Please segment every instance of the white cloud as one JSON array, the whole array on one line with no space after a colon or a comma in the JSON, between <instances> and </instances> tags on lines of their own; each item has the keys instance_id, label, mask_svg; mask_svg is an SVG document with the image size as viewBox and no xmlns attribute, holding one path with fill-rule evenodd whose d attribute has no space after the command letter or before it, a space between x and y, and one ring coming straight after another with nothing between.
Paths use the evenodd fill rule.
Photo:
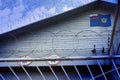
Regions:
<instances>
[{"instance_id":1,"label":"white cloud","mask_svg":"<svg viewBox=\"0 0 120 80\"><path fill-rule=\"evenodd\" d=\"M39 8L37 8L31 11L27 12L26 16L24 16L25 20L28 19L30 19L26 21L28 22L29 20L29 23L34 22L36 18L37 19L40 17L34 15L40 14L40 12Z\"/></svg>"},{"instance_id":2,"label":"white cloud","mask_svg":"<svg viewBox=\"0 0 120 80\"><path fill-rule=\"evenodd\" d=\"M0 10L0 17L4 17L2 18L6 17L4 18L9 18L9 14L13 15L12 16L17 14L17 15L21 13L22 15L22 13L25 9L23 3L24 2L20 2L23 0L19 0L17 3L19 2L18 6L14 7L13 10L13 11L8 8L3 9L5 10Z\"/></svg>"},{"instance_id":3,"label":"white cloud","mask_svg":"<svg viewBox=\"0 0 120 80\"><path fill-rule=\"evenodd\" d=\"M25 9L24 5L22 1L23 0L20 0L17 2L18 6L14 7L12 12L12 16L11 14L9 18L11 22L13 20L14 21L19 20L22 16L23 13ZM18 3L19 1L19 5Z\"/></svg>"},{"instance_id":4,"label":"white cloud","mask_svg":"<svg viewBox=\"0 0 120 80\"><path fill-rule=\"evenodd\" d=\"M43 6L42 6L37 8L32 11L28 12L26 18L30 17L34 17L32 19L34 20L32 21L39 20L46 18L50 16L52 16L58 13L56 13L56 9L57 8L53 7L49 9L48 9Z\"/></svg>"},{"instance_id":5,"label":"white cloud","mask_svg":"<svg viewBox=\"0 0 120 80\"><path fill-rule=\"evenodd\" d=\"M0 10L0 19L1 17L0 21L1 19L0 24L0 25L5 27L2 28L2 32L0 32L1 33L7 32L7 31L11 30L10 25L12 28L13 29L17 28L17 26L15 26L16 22L20 19L21 19L24 9L25 11L24 5L22 1L23 0L19 0L19 2L18 0L16 4L17 6L12 9L14 10L12 10L8 8L3 9L5 10Z\"/></svg>"},{"instance_id":6,"label":"white cloud","mask_svg":"<svg viewBox=\"0 0 120 80\"><path fill-rule=\"evenodd\" d=\"M95 0L80 0L82 4L90 3L91 2Z\"/></svg>"},{"instance_id":7,"label":"white cloud","mask_svg":"<svg viewBox=\"0 0 120 80\"><path fill-rule=\"evenodd\" d=\"M13 30L14 29L15 29L20 27L31 23L37 21L41 20L54 15L57 14L56 9L56 7L51 7L53 8L48 9L43 6L42 6L30 11L25 15L28 15L23 17L25 18L22 18L22 15L25 9L24 5L23 5L22 1L23 0L19 1L19 4L17 3L18 6L14 7L12 11L8 8L4 9L6 10L1 10L0 12L0 16L1 14L3 18L4 17L1 21L2 23L0 23L2 26L6 26L3 28L2 29L3 32L7 32L7 31L11 30L11 26ZM8 24L5 24L3 23L7 23Z\"/></svg>"},{"instance_id":8,"label":"white cloud","mask_svg":"<svg viewBox=\"0 0 120 80\"><path fill-rule=\"evenodd\" d=\"M20 19L18 18L22 17L22 15L25 9L24 5L22 1L23 0L19 0L16 4L19 6L14 7L12 13L11 17L10 15L10 21L11 19L15 20Z\"/></svg>"},{"instance_id":9,"label":"white cloud","mask_svg":"<svg viewBox=\"0 0 120 80\"><path fill-rule=\"evenodd\" d=\"M66 5L65 5L62 10L64 12L72 9L74 7L69 7Z\"/></svg>"},{"instance_id":10,"label":"white cloud","mask_svg":"<svg viewBox=\"0 0 120 80\"><path fill-rule=\"evenodd\" d=\"M21 4L18 6L13 8L13 14L16 13L20 13L24 11L25 9L23 4Z\"/></svg>"},{"instance_id":11,"label":"white cloud","mask_svg":"<svg viewBox=\"0 0 120 80\"><path fill-rule=\"evenodd\" d=\"M5 10L0 10L0 30L1 28L0 34L6 32L10 30L9 26L8 28L8 23L10 23L9 19L9 15L11 12L11 10L7 8L3 9Z\"/></svg>"},{"instance_id":12,"label":"white cloud","mask_svg":"<svg viewBox=\"0 0 120 80\"><path fill-rule=\"evenodd\" d=\"M52 8L48 11L50 14L56 14L56 8L54 7Z\"/></svg>"},{"instance_id":13,"label":"white cloud","mask_svg":"<svg viewBox=\"0 0 120 80\"><path fill-rule=\"evenodd\" d=\"M20 13L15 14L11 15L9 19L10 19L11 22L12 20L15 21L22 17L22 14Z\"/></svg>"},{"instance_id":14,"label":"white cloud","mask_svg":"<svg viewBox=\"0 0 120 80\"><path fill-rule=\"evenodd\" d=\"M0 10L0 17L4 17L8 16L11 12L11 10L7 8L3 9L5 10Z\"/></svg>"}]
</instances>

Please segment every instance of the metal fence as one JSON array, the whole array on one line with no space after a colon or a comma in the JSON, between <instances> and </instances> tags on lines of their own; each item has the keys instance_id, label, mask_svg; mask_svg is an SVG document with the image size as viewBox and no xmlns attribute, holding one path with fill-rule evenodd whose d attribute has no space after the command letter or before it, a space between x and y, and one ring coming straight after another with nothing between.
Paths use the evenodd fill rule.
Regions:
<instances>
[{"instance_id":1,"label":"metal fence","mask_svg":"<svg viewBox=\"0 0 120 80\"><path fill-rule=\"evenodd\" d=\"M24 58L0 58L0 62L3 63L8 64L6 67L0 67L0 80L120 80L120 67L119 63L120 57L119 55L115 56L99 56L81 57L75 57L57 58ZM16 67L9 65L8 63L15 62L22 62L20 61L24 62L29 61L37 62L48 61L69 61L73 63L74 64L70 66L60 65L50 65L50 64L47 66L30 66L20 65ZM87 63L84 65L76 65L75 66L74 61L91 61L89 60L93 60L97 62L98 63L94 65L90 65ZM101 64L101 60L105 61L106 60L110 62L109 64L103 64L103 61Z\"/></svg>"}]
</instances>

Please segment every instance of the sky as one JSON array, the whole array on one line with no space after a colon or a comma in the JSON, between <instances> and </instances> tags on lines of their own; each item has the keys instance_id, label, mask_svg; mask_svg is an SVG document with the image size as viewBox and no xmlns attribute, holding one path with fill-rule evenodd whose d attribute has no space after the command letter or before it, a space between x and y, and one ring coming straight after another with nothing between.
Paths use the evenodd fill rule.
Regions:
<instances>
[{"instance_id":1,"label":"sky","mask_svg":"<svg viewBox=\"0 0 120 80\"><path fill-rule=\"evenodd\" d=\"M61 13L63 13L67 11L75 8L89 3L94 1L96 0L0 0L0 34L2 34L18 28L23 27L26 25L33 23L37 21L44 20L42 19L48 18L52 16L57 15ZM103 0L105 1L114 2L114 4L116 0Z\"/></svg>"}]
</instances>

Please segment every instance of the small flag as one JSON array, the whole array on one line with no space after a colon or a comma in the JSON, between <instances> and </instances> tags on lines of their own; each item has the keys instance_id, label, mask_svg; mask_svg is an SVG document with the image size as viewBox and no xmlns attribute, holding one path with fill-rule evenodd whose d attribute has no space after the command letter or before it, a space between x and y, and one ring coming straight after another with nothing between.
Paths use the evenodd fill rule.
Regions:
<instances>
[{"instance_id":1,"label":"small flag","mask_svg":"<svg viewBox=\"0 0 120 80\"><path fill-rule=\"evenodd\" d=\"M93 14L95 15L91 15L90 18L90 25L91 27L96 26L108 27L111 26L111 17L108 13L108 15L97 14Z\"/></svg>"}]
</instances>

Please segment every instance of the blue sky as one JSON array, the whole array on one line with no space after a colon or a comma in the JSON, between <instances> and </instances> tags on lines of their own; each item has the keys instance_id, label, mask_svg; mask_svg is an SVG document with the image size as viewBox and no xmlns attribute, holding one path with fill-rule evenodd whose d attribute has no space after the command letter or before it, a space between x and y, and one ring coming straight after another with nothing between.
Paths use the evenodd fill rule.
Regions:
<instances>
[{"instance_id":1,"label":"blue sky","mask_svg":"<svg viewBox=\"0 0 120 80\"><path fill-rule=\"evenodd\" d=\"M22 27L25 25L38 21L39 21L46 18L59 14L64 12L75 8L82 5L89 3L93 1L96 1L94 0L0 0L0 34L2 34L9 31ZM114 2L117 0L104 0L107 1Z\"/></svg>"}]
</instances>

